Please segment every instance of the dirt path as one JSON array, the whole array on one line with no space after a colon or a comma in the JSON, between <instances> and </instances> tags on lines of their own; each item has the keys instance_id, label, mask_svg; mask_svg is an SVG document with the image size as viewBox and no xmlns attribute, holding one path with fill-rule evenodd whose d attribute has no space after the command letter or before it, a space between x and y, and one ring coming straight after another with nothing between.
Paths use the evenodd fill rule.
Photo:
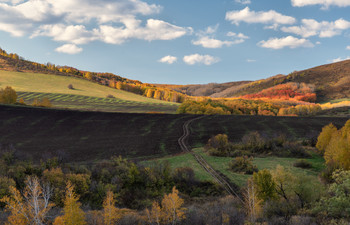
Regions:
<instances>
[{"instance_id":1,"label":"dirt path","mask_svg":"<svg viewBox=\"0 0 350 225\"><path fill-rule=\"evenodd\" d=\"M201 155L194 152L186 145L186 140L188 137L190 133L189 127L192 122L203 118L207 116L201 116L196 118L186 121L183 126L183 134L178 140L178 142L182 150L182 151L191 153L195 158L198 163L213 177L215 181L221 185L229 194L234 196L235 197L236 197L242 201L240 197L231 185L226 180L226 179L215 170L213 168Z\"/></svg>"}]
</instances>

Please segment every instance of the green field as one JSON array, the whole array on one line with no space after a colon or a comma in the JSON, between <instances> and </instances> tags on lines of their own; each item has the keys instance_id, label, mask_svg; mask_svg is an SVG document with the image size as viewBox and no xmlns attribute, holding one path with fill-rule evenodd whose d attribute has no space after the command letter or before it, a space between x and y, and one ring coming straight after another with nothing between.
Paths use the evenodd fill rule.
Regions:
<instances>
[{"instance_id":1,"label":"green field","mask_svg":"<svg viewBox=\"0 0 350 225\"><path fill-rule=\"evenodd\" d=\"M300 159L296 158L287 158L271 157L261 158L255 157L253 163L257 166L259 170L266 169L275 169L277 165L281 165L295 174L305 173L317 179L316 178L318 174L324 167L324 162L321 156L314 155L311 159L305 159L311 163L312 163L313 168L309 169L303 169L294 167L293 164ZM188 153L179 155L141 162L143 163L141 164L150 166L156 162L161 163L165 161L168 161L173 169L181 167L190 167L194 170L196 178L203 181L213 181L213 178L198 164L194 158L190 153ZM231 172L229 169L229 162L234 158L228 157L218 157L210 156L203 152L203 148L199 148L192 150L201 155L215 170L219 171L227 177L234 183L240 186L245 185L247 180L252 175L248 175Z\"/></svg>"},{"instance_id":2,"label":"green field","mask_svg":"<svg viewBox=\"0 0 350 225\"><path fill-rule=\"evenodd\" d=\"M18 92L19 98L23 98L27 104L31 104L34 98L49 98L55 107L83 110L85 110L120 112L144 112L155 111L165 113L174 113L176 110L179 104L149 98L128 92L111 88L78 78L53 75L30 73L0 71L0 89L10 85ZM69 89L67 85L72 84L74 89ZM115 98L106 98L107 95L111 95Z\"/></svg>"}]
</instances>

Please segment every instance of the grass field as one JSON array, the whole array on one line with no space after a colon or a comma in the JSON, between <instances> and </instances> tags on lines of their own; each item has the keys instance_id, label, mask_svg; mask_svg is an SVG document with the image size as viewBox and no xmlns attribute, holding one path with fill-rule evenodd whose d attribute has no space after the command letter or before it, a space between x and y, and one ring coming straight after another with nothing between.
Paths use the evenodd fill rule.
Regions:
<instances>
[{"instance_id":1,"label":"grass field","mask_svg":"<svg viewBox=\"0 0 350 225\"><path fill-rule=\"evenodd\" d=\"M174 103L148 98L128 92L111 88L78 78L44 74L28 73L0 71L0 88L11 86L18 92L19 98L23 98L27 104L31 104L34 98L41 98L46 97L50 99L55 107L64 108L83 110L92 110L118 112L146 112L153 111L165 113L174 113L179 105L178 103ZM72 84L74 89L69 89L67 85ZM107 95L111 95L115 98L106 98Z\"/></svg>"},{"instance_id":2,"label":"grass field","mask_svg":"<svg viewBox=\"0 0 350 225\"><path fill-rule=\"evenodd\" d=\"M257 158L259 157L254 158L253 164L257 166L259 170L266 169L275 169L279 165L280 165L291 171L294 174L299 174L304 173L313 177L316 179L317 175L324 167L324 163L323 158L317 155L313 155L313 157L306 160L313 164L311 169L303 169L294 167L293 164L300 159L296 158L283 158L275 157ZM161 163L168 161L170 165L173 169L183 167L190 167L194 170L196 178L203 181L213 181L213 178L196 162L194 158L190 153L180 155L151 160L145 161L140 164L150 166L154 165L156 162ZM192 150L203 156L204 159L216 170L220 172L230 179L234 183L240 186L245 185L247 180L252 175L248 175L231 172L229 169L229 163L234 158L228 157L220 157L210 156L203 152L203 148L199 148Z\"/></svg>"},{"instance_id":3,"label":"grass field","mask_svg":"<svg viewBox=\"0 0 350 225\"><path fill-rule=\"evenodd\" d=\"M167 113L171 114L175 112L178 107L178 104L170 104L162 102L153 103L137 101L133 101L116 98L105 98L89 96L67 94L51 93L24 92L23 92L18 92L18 99L23 98L26 104L30 105L36 97L38 99L48 98L51 102L55 108L59 108L79 110L95 111L114 112L137 113L157 112L162 113Z\"/></svg>"}]
</instances>

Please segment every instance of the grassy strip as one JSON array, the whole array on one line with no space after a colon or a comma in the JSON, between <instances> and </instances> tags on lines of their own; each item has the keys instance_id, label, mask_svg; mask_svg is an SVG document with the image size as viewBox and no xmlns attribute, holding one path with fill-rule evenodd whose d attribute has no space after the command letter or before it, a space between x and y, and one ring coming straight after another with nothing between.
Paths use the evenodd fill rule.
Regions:
<instances>
[{"instance_id":1,"label":"grassy strip","mask_svg":"<svg viewBox=\"0 0 350 225\"><path fill-rule=\"evenodd\" d=\"M305 173L316 178L318 174L324 167L324 162L323 158L315 154L314 154L312 158L306 160L313 164L311 169L303 169L294 167L293 164L299 160L299 158L282 158L276 157L254 158L253 163L257 166L259 170L265 169L269 169L274 170L279 164L292 172L292 173L297 174ZM183 154L181 155L167 157L146 161L140 162L146 166L151 166L157 163L162 163L168 161L170 165L173 169L183 167L190 167L194 170L196 178L203 181L209 180L213 182L213 178L195 161L194 157L190 154ZM210 156L205 153L202 148L198 148L193 150L197 153L203 156L203 157L215 170L219 171L229 178L231 181L240 186L244 186L251 175L240 174L238 173L234 173L229 170L229 163L233 159L230 157L220 157Z\"/></svg>"},{"instance_id":2,"label":"grassy strip","mask_svg":"<svg viewBox=\"0 0 350 225\"><path fill-rule=\"evenodd\" d=\"M164 102L160 103L153 103L132 101L115 98L103 98L87 96L75 95L69 94L47 93L23 92L18 92L18 98L23 98L26 104L30 105L36 97L39 99L48 98L55 108L65 108L79 110L99 111L116 112L121 112L144 113L150 112L171 113L169 114L175 113L178 105L171 105Z\"/></svg>"}]
</instances>

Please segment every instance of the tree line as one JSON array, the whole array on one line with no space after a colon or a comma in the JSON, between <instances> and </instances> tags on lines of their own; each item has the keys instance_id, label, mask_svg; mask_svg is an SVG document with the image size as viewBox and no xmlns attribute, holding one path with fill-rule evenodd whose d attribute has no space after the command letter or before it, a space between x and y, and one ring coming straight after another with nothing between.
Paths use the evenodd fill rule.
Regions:
<instances>
[{"instance_id":1,"label":"tree line","mask_svg":"<svg viewBox=\"0 0 350 225\"><path fill-rule=\"evenodd\" d=\"M188 114L229 115L253 115L276 116L306 116L315 115L323 109L319 105L310 103L306 104L295 105L295 102L286 101L264 100L231 99L219 99L197 98L197 101L191 100L187 100L180 105L176 113L183 114Z\"/></svg>"}]
</instances>

